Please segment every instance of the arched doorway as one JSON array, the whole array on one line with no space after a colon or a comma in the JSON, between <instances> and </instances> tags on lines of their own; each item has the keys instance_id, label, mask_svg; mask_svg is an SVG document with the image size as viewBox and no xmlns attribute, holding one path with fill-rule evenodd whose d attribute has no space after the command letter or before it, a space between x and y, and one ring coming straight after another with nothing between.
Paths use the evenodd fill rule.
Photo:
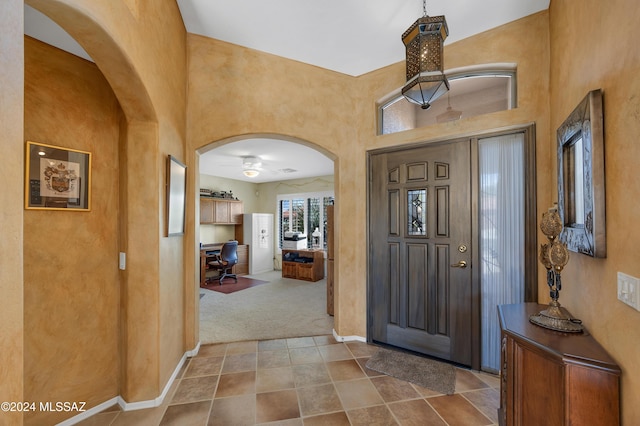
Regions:
<instances>
[{"instance_id":1,"label":"arched doorway","mask_svg":"<svg viewBox=\"0 0 640 426\"><path fill-rule=\"evenodd\" d=\"M263 267L256 276L252 264L245 278L254 279L266 284L229 294L222 293L229 284L221 285L215 282L200 288L199 334L201 344L246 340L260 340L329 334L333 333L333 317L327 314L327 290L326 269L328 262L324 259L323 278L315 283L281 277L281 255L283 227L289 225L290 197L297 199L297 209L292 215L298 214L301 234L324 230L326 205L334 201L334 166L331 154L310 143L278 135L253 135L219 141L199 149L199 189L205 202L211 193L215 197L227 196L242 201L246 220L257 214L263 219L271 222L273 235L268 244L272 246L272 266L267 272ZM238 239L241 247L250 240L250 236L242 233L243 226L211 223L201 215L196 233L203 252L219 243L231 239ZM247 159L251 159L254 172L246 176ZM301 243L307 248L312 248L311 234L309 240Z\"/></svg>"},{"instance_id":2,"label":"arched doorway","mask_svg":"<svg viewBox=\"0 0 640 426\"><path fill-rule=\"evenodd\" d=\"M48 232L66 241L64 250L38 251L39 239L28 236L34 229L25 225L25 243L35 248L24 261L25 271L37 267L43 273L25 277L24 288L47 289L46 298L38 296L42 291L25 294L25 317L29 318L29 312L41 312L37 326L25 327L25 354L32 354L33 360L25 362L24 397L32 400L57 398L86 401L88 409L117 397L123 408L128 402L149 401L154 404L184 353L184 322L168 321L173 315L174 293L184 298L182 240L162 240L160 234L163 207L161 194L164 178L161 167L164 150L184 152L184 122L176 130L159 127L156 108L163 109L152 102L150 92L156 91L143 70L153 65L149 58L131 54L133 47L122 40L122 31L130 34L138 30L123 30L112 22L121 16L128 17L126 2L113 2L113 11L100 9L100 4L85 5L77 1L34 1L27 3L53 20L80 43L94 61L95 65L66 57L50 63L65 69L57 79L73 89L46 87L39 91L37 74L27 82L48 101L46 122L56 124L47 128L33 121L26 123L25 136L73 149L76 144L89 143L93 156L92 176L93 206L90 212L72 216L62 213L48 221ZM169 267L161 259L177 252L180 266L166 273ZM107 110L98 121L89 106ZM119 253L126 254L126 264L118 268ZM94 136L102 132L110 134L107 142ZM165 108L164 119L170 123L174 117ZM53 277L61 285L53 286L47 277ZM177 99L176 103L184 111L184 99ZM36 217L24 221L42 222ZM32 68L35 73L48 70ZM69 382L83 384L69 387ZM52 379L54 371L59 383ZM65 54L56 52L57 59Z\"/></svg>"}]
</instances>

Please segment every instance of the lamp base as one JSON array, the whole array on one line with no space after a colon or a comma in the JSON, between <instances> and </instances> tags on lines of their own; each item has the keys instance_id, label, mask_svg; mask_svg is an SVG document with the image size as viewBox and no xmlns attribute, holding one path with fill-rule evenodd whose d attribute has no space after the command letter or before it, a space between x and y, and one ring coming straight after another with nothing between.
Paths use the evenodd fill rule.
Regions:
<instances>
[{"instance_id":1,"label":"lamp base","mask_svg":"<svg viewBox=\"0 0 640 426\"><path fill-rule=\"evenodd\" d=\"M580 320L571 317L565 309L561 307L557 301L552 301L549 305L548 309L542 311L535 315L530 316L529 321L536 325L552 330L571 333L578 333L583 332L583 327Z\"/></svg>"}]
</instances>

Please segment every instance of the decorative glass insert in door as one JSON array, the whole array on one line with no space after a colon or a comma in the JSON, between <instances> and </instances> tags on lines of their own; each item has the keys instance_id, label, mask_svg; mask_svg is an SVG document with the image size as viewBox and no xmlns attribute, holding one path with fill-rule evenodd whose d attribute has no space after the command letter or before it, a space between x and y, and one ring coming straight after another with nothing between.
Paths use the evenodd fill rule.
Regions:
<instances>
[{"instance_id":1,"label":"decorative glass insert in door","mask_svg":"<svg viewBox=\"0 0 640 426\"><path fill-rule=\"evenodd\" d=\"M407 211L408 215L407 226L407 231L408 235L417 236L427 236L426 223L426 211L427 203L426 199L427 191L426 189L407 190Z\"/></svg>"}]
</instances>

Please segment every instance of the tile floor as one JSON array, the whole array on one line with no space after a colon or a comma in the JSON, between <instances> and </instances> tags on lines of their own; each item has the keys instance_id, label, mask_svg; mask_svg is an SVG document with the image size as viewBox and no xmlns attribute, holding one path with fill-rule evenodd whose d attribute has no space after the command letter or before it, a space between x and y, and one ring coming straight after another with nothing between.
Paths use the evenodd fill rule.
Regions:
<instances>
[{"instance_id":1,"label":"tile floor","mask_svg":"<svg viewBox=\"0 0 640 426\"><path fill-rule=\"evenodd\" d=\"M187 360L162 406L151 409L122 412L117 405L80 423L85 426L98 425L176 425L185 426L216 425L392 425L435 425L468 426L497 424L497 410L499 403L499 379L494 375L456 368L456 393L449 397L368 369L364 366L378 347L359 342L338 343L332 336L311 337L231 343L202 346L197 356Z\"/></svg>"}]
</instances>

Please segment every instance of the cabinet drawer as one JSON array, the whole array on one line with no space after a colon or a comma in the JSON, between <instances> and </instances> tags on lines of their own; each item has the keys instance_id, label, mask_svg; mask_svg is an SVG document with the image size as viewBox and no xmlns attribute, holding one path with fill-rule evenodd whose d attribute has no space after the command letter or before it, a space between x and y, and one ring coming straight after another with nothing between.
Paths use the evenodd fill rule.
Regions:
<instances>
[{"instance_id":1,"label":"cabinet drawer","mask_svg":"<svg viewBox=\"0 0 640 426\"><path fill-rule=\"evenodd\" d=\"M248 262L248 245L238 245L237 249L238 263L244 263Z\"/></svg>"},{"instance_id":2,"label":"cabinet drawer","mask_svg":"<svg viewBox=\"0 0 640 426\"><path fill-rule=\"evenodd\" d=\"M302 264L302 263L297 265L297 278L303 280L313 281L314 277L314 265L312 264Z\"/></svg>"},{"instance_id":3,"label":"cabinet drawer","mask_svg":"<svg viewBox=\"0 0 640 426\"><path fill-rule=\"evenodd\" d=\"M283 262L282 265L282 276L288 278L297 278L297 273L296 275L297 267L296 263L290 262Z\"/></svg>"},{"instance_id":4,"label":"cabinet drawer","mask_svg":"<svg viewBox=\"0 0 640 426\"><path fill-rule=\"evenodd\" d=\"M549 331L530 322L531 317L549 306L533 303L498 305L498 314L502 333L500 399L499 423L505 426L552 425L620 425L619 387L620 369L615 362L590 334L584 333L564 333Z\"/></svg>"}]
</instances>

